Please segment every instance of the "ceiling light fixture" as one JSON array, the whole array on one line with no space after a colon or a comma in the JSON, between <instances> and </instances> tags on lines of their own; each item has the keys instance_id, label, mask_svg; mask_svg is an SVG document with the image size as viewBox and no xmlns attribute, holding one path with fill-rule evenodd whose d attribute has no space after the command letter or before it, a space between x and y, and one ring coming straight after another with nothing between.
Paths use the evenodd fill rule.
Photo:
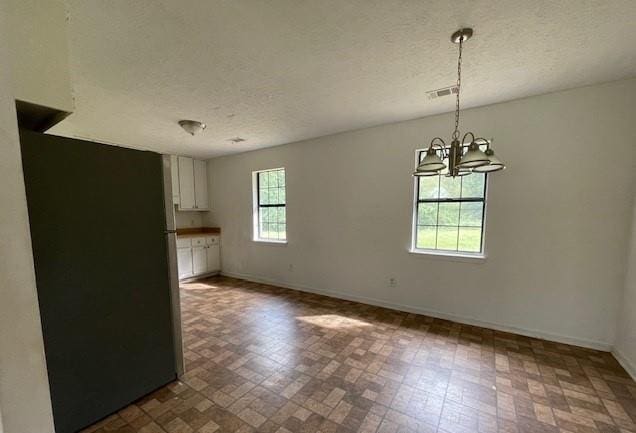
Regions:
<instances>
[{"instance_id":1,"label":"ceiling light fixture","mask_svg":"<svg viewBox=\"0 0 636 433\"><path fill-rule=\"evenodd\" d=\"M189 120L180 120L178 123L186 132L193 136L201 132L206 128L206 124L199 121Z\"/></svg>"},{"instance_id":2,"label":"ceiling light fixture","mask_svg":"<svg viewBox=\"0 0 636 433\"><path fill-rule=\"evenodd\" d=\"M451 137L452 139L449 146L441 137L435 137L431 142L425 156L420 162L413 174L415 176L431 176L438 175L447 167L443 160L447 158L449 162L447 176L453 177L466 175L472 172L492 172L504 169L505 165L495 155L491 146L491 142L483 138L477 137L471 132L467 132L460 141L460 133L459 128L460 110L461 74L463 43L472 37L474 31L470 28L463 28L453 33L451 37L452 42L459 45L457 68L455 127ZM485 151L480 150L485 145ZM467 137L471 140L466 141Z\"/></svg>"}]
</instances>

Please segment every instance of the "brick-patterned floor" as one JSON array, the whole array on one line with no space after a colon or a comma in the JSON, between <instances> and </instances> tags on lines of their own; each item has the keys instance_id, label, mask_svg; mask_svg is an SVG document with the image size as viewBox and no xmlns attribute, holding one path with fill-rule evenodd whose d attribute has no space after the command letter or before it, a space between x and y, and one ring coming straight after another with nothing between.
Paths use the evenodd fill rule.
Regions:
<instances>
[{"instance_id":1,"label":"brick-patterned floor","mask_svg":"<svg viewBox=\"0 0 636 433\"><path fill-rule=\"evenodd\" d=\"M157 391L87 430L91 432L159 433L220 432L466 432L573 432L636 432L636 385L610 354L421 316L233 279L218 277L182 286L183 321L188 373L182 382L177 382Z\"/></svg>"}]
</instances>

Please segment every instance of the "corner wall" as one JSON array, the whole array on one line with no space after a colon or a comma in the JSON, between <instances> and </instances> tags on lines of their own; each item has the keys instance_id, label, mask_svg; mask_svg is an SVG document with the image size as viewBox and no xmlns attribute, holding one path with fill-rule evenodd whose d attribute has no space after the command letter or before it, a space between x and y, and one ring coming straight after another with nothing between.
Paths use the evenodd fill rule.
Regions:
<instances>
[{"instance_id":1,"label":"corner wall","mask_svg":"<svg viewBox=\"0 0 636 433\"><path fill-rule=\"evenodd\" d=\"M344 133L257 151L212 159L208 163L212 209L205 222L222 228L222 267L225 274L467 322L563 342L609 350L613 346L626 269L625 257L636 174L631 163L636 156L634 121L636 78L467 110L462 113L462 127L494 139L495 148L510 168L490 177L486 232L486 261L469 261L408 253L411 236L414 151L427 145L432 136L448 136L452 127L452 113ZM283 166L287 170L288 246L258 244L251 241L252 222L251 171ZM389 278L397 278L397 287L389 288Z\"/></svg>"},{"instance_id":2,"label":"corner wall","mask_svg":"<svg viewBox=\"0 0 636 433\"><path fill-rule=\"evenodd\" d=\"M636 381L636 198L635 196L631 230L631 243L630 250L627 256L627 272L625 280L625 285L622 303L622 310L620 316L617 341L613 352L622 365L631 375Z\"/></svg>"},{"instance_id":3,"label":"corner wall","mask_svg":"<svg viewBox=\"0 0 636 433\"><path fill-rule=\"evenodd\" d=\"M0 4L0 156L0 229L0 409L4 433L50 433L54 431L47 373L46 369L29 229L27 207L17 126L15 107L9 70L10 66L3 32L6 27L3 22L5 15L4 4Z\"/></svg>"}]
</instances>

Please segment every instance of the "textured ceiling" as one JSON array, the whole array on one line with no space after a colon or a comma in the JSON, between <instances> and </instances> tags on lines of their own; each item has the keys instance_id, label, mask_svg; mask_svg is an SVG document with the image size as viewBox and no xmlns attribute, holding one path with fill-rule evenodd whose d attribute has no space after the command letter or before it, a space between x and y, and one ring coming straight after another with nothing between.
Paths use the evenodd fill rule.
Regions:
<instances>
[{"instance_id":1,"label":"textured ceiling","mask_svg":"<svg viewBox=\"0 0 636 433\"><path fill-rule=\"evenodd\" d=\"M473 26L476 36L465 45L463 107L471 107L636 75L636 47L633 30L636 19L636 0L454 0L214 0L68 0L72 75L77 111L53 129L52 133L204 158L255 149L343 131L454 110L452 97L428 100L424 92L455 83L456 46L449 42L449 35L460 26ZM191 138L176 123L183 118L202 120L209 126L202 134ZM238 136L248 141L234 144L228 140Z\"/></svg>"}]
</instances>

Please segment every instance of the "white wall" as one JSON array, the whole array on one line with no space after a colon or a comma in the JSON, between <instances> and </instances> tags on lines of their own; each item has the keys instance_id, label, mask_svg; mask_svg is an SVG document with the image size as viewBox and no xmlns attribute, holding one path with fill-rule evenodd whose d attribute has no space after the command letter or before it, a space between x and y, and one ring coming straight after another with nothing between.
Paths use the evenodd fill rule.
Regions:
<instances>
[{"instance_id":1,"label":"white wall","mask_svg":"<svg viewBox=\"0 0 636 433\"><path fill-rule=\"evenodd\" d=\"M9 68L4 25L3 20L5 16L4 5L0 5L0 156L0 228L0 406L2 413L2 423L5 433L45 433L54 431L35 282L26 200L14 103Z\"/></svg>"},{"instance_id":2,"label":"white wall","mask_svg":"<svg viewBox=\"0 0 636 433\"><path fill-rule=\"evenodd\" d=\"M69 63L69 53L67 39L67 14L64 0L3 0L6 4L7 30L6 35L9 39L9 49L13 88L13 94L16 99L68 112L73 111L73 101Z\"/></svg>"},{"instance_id":3,"label":"white wall","mask_svg":"<svg viewBox=\"0 0 636 433\"><path fill-rule=\"evenodd\" d=\"M495 148L510 168L491 177L489 188L485 261L464 261L410 254L413 185L414 151L427 145L432 136L449 136L452 126L452 113L334 135L277 147L209 160L212 209L207 222L222 228L222 264L224 273L416 311L608 350L614 341L617 315L624 279L634 181L636 84L633 79L468 110L462 113L462 128L495 139ZM283 247L252 243L251 171L282 166L287 169L288 225L289 244ZM388 288L388 278L397 277L398 287Z\"/></svg>"},{"instance_id":4,"label":"white wall","mask_svg":"<svg viewBox=\"0 0 636 433\"><path fill-rule=\"evenodd\" d=\"M201 227L203 224L204 216L204 212L185 211L181 211L175 210L175 220L177 228L182 228Z\"/></svg>"},{"instance_id":5,"label":"white wall","mask_svg":"<svg viewBox=\"0 0 636 433\"><path fill-rule=\"evenodd\" d=\"M615 354L622 364L630 373L636 381L636 198L635 196L631 232L631 245L630 250L627 256L628 264L628 268L625 283L625 289L622 304L622 312L619 322L618 336L614 350Z\"/></svg>"}]
</instances>

